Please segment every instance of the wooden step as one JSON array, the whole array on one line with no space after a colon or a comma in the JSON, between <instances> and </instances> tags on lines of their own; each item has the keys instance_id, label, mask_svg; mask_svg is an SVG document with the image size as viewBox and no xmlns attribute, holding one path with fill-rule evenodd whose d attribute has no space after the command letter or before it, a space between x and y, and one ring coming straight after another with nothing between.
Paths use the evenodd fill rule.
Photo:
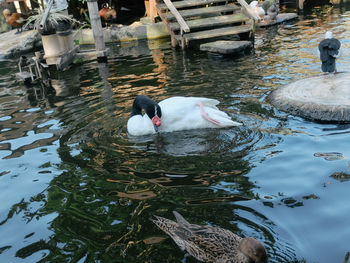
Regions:
<instances>
[{"instance_id":1,"label":"wooden step","mask_svg":"<svg viewBox=\"0 0 350 263\"><path fill-rule=\"evenodd\" d=\"M242 14L238 13L237 14L222 16L213 17L186 21L187 24L191 30L204 28L212 26L212 27L216 27L231 24L243 22L248 20L248 18ZM176 31L180 30L180 25L176 22L167 24L172 31Z\"/></svg>"},{"instance_id":2,"label":"wooden step","mask_svg":"<svg viewBox=\"0 0 350 263\"><path fill-rule=\"evenodd\" d=\"M230 0L229 1L225 0L186 0L182 1L176 1L172 2L174 6L178 9L186 8L191 7L207 5L215 3L219 3L230 2ZM156 5L157 9L161 11L165 11L168 10L166 4L162 3L163 4L158 4Z\"/></svg>"},{"instance_id":3,"label":"wooden step","mask_svg":"<svg viewBox=\"0 0 350 263\"><path fill-rule=\"evenodd\" d=\"M220 37L239 34L243 33L250 32L252 29L251 25L242 25L240 26L228 27L210 30L208 30L186 34L183 36L186 41L187 42L195 40L200 40L212 38ZM178 35L174 37L179 41L181 41L181 37L182 36Z\"/></svg>"},{"instance_id":4,"label":"wooden step","mask_svg":"<svg viewBox=\"0 0 350 263\"><path fill-rule=\"evenodd\" d=\"M179 12L183 18L186 18L198 16L212 14L224 12L230 12L238 10L240 10L240 6L239 8L238 6L233 4L229 4L229 5L216 6L208 7L193 9L179 11ZM161 15L162 18L168 21L171 21L175 19L174 15L170 13L166 13Z\"/></svg>"}]
</instances>

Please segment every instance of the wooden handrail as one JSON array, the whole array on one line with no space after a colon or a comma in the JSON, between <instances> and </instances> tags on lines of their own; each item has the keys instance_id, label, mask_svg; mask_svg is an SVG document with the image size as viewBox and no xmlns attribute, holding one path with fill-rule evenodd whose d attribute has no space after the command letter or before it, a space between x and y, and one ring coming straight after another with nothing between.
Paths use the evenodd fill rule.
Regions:
<instances>
[{"instance_id":1,"label":"wooden handrail","mask_svg":"<svg viewBox=\"0 0 350 263\"><path fill-rule=\"evenodd\" d=\"M172 0L163 0L166 5L171 12L175 17L178 23L180 24L181 30L182 31L187 33L190 32L190 28L189 27L181 15L171 1Z\"/></svg>"}]
</instances>

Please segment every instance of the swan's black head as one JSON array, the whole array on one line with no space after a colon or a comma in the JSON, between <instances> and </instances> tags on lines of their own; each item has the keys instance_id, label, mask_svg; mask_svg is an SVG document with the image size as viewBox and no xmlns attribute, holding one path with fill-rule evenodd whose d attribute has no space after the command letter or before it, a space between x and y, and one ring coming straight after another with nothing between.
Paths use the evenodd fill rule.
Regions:
<instances>
[{"instance_id":1,"label":"swan's black head","mask_svg":"<svg viewBox=\"0 0 350 263\"><path fill-rule=\"evenodd\" d=\"M147 96L143 95L138 95L135 99L133 105L132 111L131 113L131 117L135 115L142 115L142 110L143 108L145 112L152 121L152 122L157 133L158 129L158 128L161 124L161 119L162 114L160 106L154 101Z\"/></svg>"}]
</instances>

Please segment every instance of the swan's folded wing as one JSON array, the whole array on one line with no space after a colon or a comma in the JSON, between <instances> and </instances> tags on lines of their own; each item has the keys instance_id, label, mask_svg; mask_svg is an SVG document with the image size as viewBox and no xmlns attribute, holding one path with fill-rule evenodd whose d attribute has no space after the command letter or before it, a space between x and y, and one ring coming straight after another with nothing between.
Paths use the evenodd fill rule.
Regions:
<instances>
[{"instance_id":1,"label":"swan's folded wing","mask_svg":"<svg viewBox=\"0 0 350 263\"><path fill-rule=\"evenodd\" d=\"M174 97L171 97L161 101L159 104L161 107L163 106L175 108L179 107L194 106L198 103L200 102L204 105L210 107L214 107L220 103L218 100L214 99L207 98L201 97L185 97L178 96Z\"/></svg>"}]
</instances>

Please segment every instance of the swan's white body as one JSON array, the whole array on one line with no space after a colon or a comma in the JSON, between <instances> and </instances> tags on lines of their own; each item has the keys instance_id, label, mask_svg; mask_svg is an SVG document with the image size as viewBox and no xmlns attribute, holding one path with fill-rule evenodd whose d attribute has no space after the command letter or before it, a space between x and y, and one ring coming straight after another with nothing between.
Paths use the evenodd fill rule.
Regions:
<instances>
[{"instance_id":1,"label":"swan's white body","mask_svg":"<svg viewBox=\"0 0 350 263\"><path fill-rule=\"evenodd\" d=\"M158 132L171 132L175 131L205 128L219 128L242 125L241 123L235 122L224 112L220 111L216 106L219 102L218 100L198 97L172 97L161 101L158 105L160 106L162 113L161 120L161 124L158 128ZM135 115L129 118L127 125L127 129L129 134L134 136L138 136L156 133L153 123L146 113L143 115ZM207 113L210 118L218 122L217 125L204 117L200 105L203 105L204 112Z\"/></svg>"}]
</instances>

